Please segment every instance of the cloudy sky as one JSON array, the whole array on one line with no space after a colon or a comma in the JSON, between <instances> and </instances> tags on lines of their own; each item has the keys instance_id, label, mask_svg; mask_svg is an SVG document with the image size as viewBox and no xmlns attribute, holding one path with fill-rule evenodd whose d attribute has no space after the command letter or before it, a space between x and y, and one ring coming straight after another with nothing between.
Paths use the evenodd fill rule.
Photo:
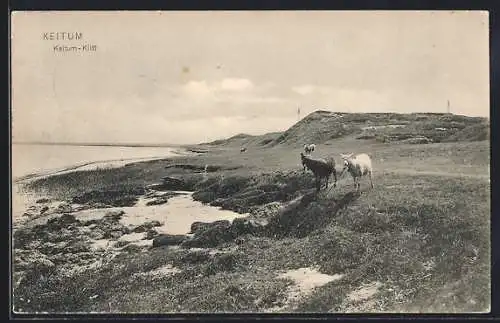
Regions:
<instances>
[{"instance_id":1,"label":"cloudy sky","mask_svg":"<svg viewBox=\"0 0 500 323\"><path fill-rule=\"evenodd\" d=\"M335 11L325 12L211 12L17 12L12 17L12 96L13 140L111 142L192 143L217 139L243 132L253 134L284 130L297 121L297 107L301 106L301 118L317 109L336 111L365 112L445 112L448 99L453 113L475 116L489 116L489 74L488 17L486 12L430 12ZM44 40L44 32L82 32L81 40ZM80 46L86 44L97 46L93 52L55 52L54 45Z\"/></svg>"}]
</instances>

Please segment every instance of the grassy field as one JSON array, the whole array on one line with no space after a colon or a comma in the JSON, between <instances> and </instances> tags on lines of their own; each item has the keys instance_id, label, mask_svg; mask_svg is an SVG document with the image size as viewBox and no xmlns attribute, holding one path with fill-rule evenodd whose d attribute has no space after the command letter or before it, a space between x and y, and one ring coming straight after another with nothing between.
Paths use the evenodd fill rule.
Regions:
<instances>
[{"instance_id":1,"label":"grassy field","mask_svg":"<svg viewBox=\"0 0 500 323\"><path fill-rule=\"evenodd\" d=\"M251 212L250 218L264 221L266 225L255 233L220 234L220 239L206 248L165 247L125 252L99 266L71 275L55 271L31 276L15 289L15 307L26 311L199 312L467 312L489 311L490 306L490 212L489 141L435 143L418 145L386 143L356 139L352 136L326 140L318 145L314 155L322 157L333 156L340 164L340 153L368 153L373 157L375 189L369 189L369 180L361 180L361 194L353 193L353 182L348 174L339 179L337 187L315 194L312 173L302 173L299 155L302 145L250 146L246 153L239 153L240 141L199 146L209 151L205 154L130 164L122 168L68 173L32 182L28 188L55 198L70 200L85 193L113 191L123 198L120 203L141 194L146 186L158 182L166 175L182 179L185 190L195 191L195 199L239 212ZM279 275L282 271L313 267L323 274L342 276L293 299L289 296L295 282ZM206 166L221 166L206 177L189 169ZM279 211L268 211L269 202L279 202L284 207ZM187 167L165 167L170 165L191 165ZM154 274L165 270L171 274Z\"/></svg>"}]
</instances>

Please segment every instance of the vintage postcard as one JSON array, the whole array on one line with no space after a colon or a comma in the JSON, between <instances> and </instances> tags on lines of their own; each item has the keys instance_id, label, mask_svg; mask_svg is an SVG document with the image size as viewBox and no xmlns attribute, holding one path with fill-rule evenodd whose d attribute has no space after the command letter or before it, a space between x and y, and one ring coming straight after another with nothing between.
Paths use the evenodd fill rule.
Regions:
<instances>
[{"instance_id":1,"label":"vintage postcard","mask_svg":"<svg viewBox=\"0 0 500 323\"><path fill-rule=\"evenodd\" d=\"M12 252L12 311L16 313L354 313L482 313L490 311L490 186L489 17L484 11L30 11L11 14Z\"/></svg>"}]
</instances>

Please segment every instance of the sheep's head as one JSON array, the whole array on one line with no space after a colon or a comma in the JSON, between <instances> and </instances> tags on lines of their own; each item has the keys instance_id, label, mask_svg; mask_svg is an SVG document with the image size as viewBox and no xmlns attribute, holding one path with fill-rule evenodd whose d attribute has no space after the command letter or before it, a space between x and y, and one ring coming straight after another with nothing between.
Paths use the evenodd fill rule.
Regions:
<instances>
[{"instance_id":1,"label":"sheep's head","mask_svg":"<svg viewBox=\"0 0 500 323\"><path fill-rule=\"evenodd\" d=\"M344 168L348 168L351 163L351 159L353 155L353 153L349 153L351 154L340 154L342 159L343 159Z\"/></svg>"}]
</instances>

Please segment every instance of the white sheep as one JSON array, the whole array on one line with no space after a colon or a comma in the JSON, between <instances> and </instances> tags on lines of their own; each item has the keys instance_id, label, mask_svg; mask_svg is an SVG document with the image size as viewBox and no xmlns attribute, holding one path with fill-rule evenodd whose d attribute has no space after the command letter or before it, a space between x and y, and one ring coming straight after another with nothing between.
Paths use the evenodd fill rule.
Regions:
<instances>
[{"instance_id":1,"label":"white sheep","mask_svg":"<svg viewBox=\"0 0 500 323\"><path fill-rule=\"evenodd\" d=\"M372 164L371 159L366 153L359 154L353 157L352 153L348 154L340 154L344 162L344 167L339 177L343 174L346 169L352 175L356 189L359 191L360 187L359 179L360 177L368 175L370 179L371 187L374 187L373 183L372 174Z\"/></svg>"},{"instance_id":2,"label":"white sheep","mask_svg":"<svg viewBox=\"0 0 500 323\"><path fill-rule=\"evenodd\" d=\"M304 152L308 155L315 150L316 146L315 144L305 144L304 147Z\"/></svg>"}]
</instances>

